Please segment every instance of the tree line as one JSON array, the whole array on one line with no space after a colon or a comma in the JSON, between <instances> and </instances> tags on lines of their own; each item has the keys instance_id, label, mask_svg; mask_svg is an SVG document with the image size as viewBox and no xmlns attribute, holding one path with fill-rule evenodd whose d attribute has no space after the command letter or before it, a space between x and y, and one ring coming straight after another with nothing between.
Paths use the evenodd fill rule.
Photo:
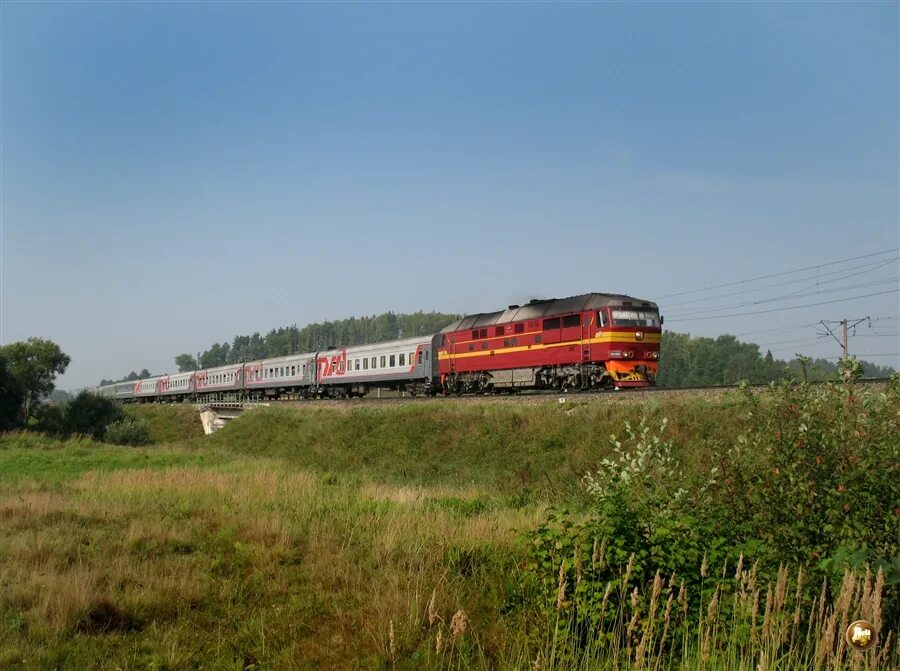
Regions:
<instances>
[{"instance_id":1,"label":"tree line","mask_svg":"<svg viewBox=\"0 0 900 671\"><path fill-rule=\"evenodd\" d=\"M800 355L788 361L775 359L770 350L763 353L757 344L739 341L734 335L721 335L716 338L694 337L683 333L665 332L661 340L659 374L656 384L665 387L726 385L746 381L752 384L763 384L785 379L812 382L835 378L838 374L838 363L824 359L814 359ZM861 360L862 377L888 377L897 371L890 367L882 366Z\"/></svg>"},{"instance_id":2,"label":"tree line","mask_svg":"<svg viewBox=\"0 0 900 671\"><path fill-rule=\"evenodd\" d=\"M217 342L197 356L184 352L174 359L179 372L183 372L299 353L312 352L338 346L353 346L436 333L460 317L460 315L421 311L410 314L397 314L390 312L378 315L309 324L301 329L296 325L274 329L263 335L258 332L248 335L235 336L232 341Z\"/></svg>"},{"instance_id":3,"label":"tree line","mask_svg":"<svg viewBox=\"0 0 900 671\"><path fill-rule=\"evenodd\" d=\"M71 359L57 344L49 340L31 337L26 341L0 346L0 431L28 429L63 438L74 435L83 435L107 442L126 445L142 445L150 442L149 425L145 422L127 417L120 404L110 399L93 394L86 390L75 396L55 389L56 378L66 371Z\"/></svg>"}]
</instances>

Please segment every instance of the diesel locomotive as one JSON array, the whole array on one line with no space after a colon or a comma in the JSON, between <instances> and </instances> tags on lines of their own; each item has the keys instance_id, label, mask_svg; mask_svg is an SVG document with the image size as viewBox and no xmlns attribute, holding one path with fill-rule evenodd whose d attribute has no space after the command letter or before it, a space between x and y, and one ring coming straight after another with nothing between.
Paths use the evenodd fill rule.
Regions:
<instances>
[{"instance_id":1,"label":"diesel locomotive","mask_svg":"<svg viewBox=\"0 0 900 671\"><path fill-rule=\"evenodd\" d=\"M496 393L535 389L552 389L563 391L653 386L657 375L662 322L657 303L624 295L592 293L561 299L533 300L524 305L510 305L506 310L465 316L434 335L292 355L97 387L96 393L130 402L236 400L275 398L333 398L363 396L375 389L401 390L416 395Z\"/></svg>"}]
</instances>

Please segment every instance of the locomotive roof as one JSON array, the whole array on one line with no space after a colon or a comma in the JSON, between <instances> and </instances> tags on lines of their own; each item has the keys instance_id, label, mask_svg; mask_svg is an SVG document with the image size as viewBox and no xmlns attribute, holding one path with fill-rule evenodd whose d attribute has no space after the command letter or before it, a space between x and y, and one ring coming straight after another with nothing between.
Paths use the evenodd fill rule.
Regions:
<instances>
[{"instance_id":1,"label":"locomotive roof","mask_svg":"<svg viewBox=\"0 0 900 671\"><path fill-rule=\"evenodd\" d=\"M657 303L620 294L590 293L561 299L535 299L522 306L511 306L505 310L489 313L479 313L466 316L447 326L441 332L443 333L546 317L608 307L636 307L657 309Z\"/></svg>"}]
</instances>

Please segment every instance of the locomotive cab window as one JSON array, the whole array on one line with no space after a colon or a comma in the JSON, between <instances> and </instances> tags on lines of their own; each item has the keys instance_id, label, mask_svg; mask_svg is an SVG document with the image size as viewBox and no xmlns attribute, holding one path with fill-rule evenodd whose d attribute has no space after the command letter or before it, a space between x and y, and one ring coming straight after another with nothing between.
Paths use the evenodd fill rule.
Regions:
<instances>
[{"instance_id":1,"label":"locomotive cab window","mask_svg":"<svg viewBox=\"0 0 900 671\"><path fill-rule=\"evenodd\" d=\"M598 318L598 323L599 327L604 328L608 326L607 314L605 310L601 310L597 312Z\"/></svg>"},{"instance_id":2,"label":"locomotive cab window","mask_svg":"<svg viewBox=\"0 0 900 671\"><path fill-rule=\"evenodd\" d=\"M651 310L644 310L622 309L614 308L612 311L612 322L614 326L638 327L641 328L645 327L658 328L660 325L659 315L657 311Z\"/></svg>"}]
</instances>

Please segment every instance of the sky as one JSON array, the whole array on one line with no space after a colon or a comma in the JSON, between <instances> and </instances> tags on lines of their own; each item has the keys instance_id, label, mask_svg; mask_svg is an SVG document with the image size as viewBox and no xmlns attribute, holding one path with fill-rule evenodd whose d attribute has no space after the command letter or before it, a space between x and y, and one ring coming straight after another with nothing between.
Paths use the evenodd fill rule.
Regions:
<instances>
[{"instance_id":1,"label":"sky","mask_svg":"<svg viewBox=\"0 0 900 671\"><path fill-rule=\"evenodd\" d=\"M624 293L659 302L669 330L701 335L737 334L779 357L840 355L838 343L815 333L819 321L873 317L850 340L851 353L899 368L900 124L900 3L849 3L58 3L1 3L0 20L0 344L36 336L55 340L73 359L57 386L72 390L142 369L174 373L174 356L257 330L394 311L488 312L528 300L597 292Z\"/></svg>"}]
</instances>

